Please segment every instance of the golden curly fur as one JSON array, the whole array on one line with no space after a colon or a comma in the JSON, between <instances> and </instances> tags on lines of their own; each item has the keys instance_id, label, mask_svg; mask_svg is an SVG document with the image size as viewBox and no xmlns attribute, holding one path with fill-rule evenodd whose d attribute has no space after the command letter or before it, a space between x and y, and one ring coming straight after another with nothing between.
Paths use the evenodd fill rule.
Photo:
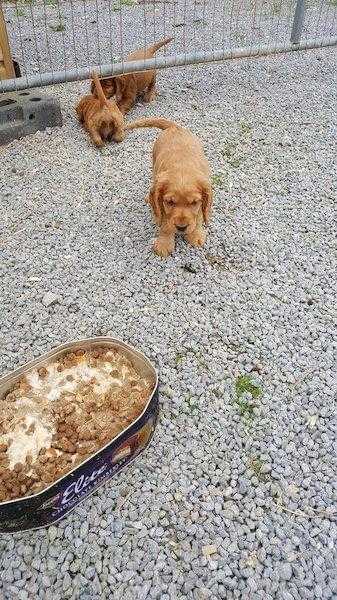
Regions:
<instances>
[{"instance_id":1,"label":"golden curly fur","mask_svg":"<svg viewBox=\"0 0 337 600\"><path fill-rule=\"evenodd\" d=\"M152 102L155 98L156 70L150 70L142 72L119 75L112 77L100 79L105 96L109 98L115 95L117 104L121 112L125 114L129 111L134 104L138 95L144 93L144 102ZM128 62L138 60L153 58L155 54L159 49L173 40L175 38L169 37L145 49L137 49L127 56L126 61ZM95 93L93 84L90 92Z\"/></svg>"},{"instance_id":2,"label":"golden curly fur","mask_svg":"<svg viewBox=\"0 0 337 600\"><path fill-rule=\"evenodd\" d=\"M187 241L193 246L202 246L206 238L206 233L202 223L208 224L213 198L210 180L210 172L208 163L199 140L188 130L171 121L160 118L148 118L135 121L125 125L125 129L133 129L141 127L155 127L163 130L158 137L153 148L153 183L147 200L151 205L156 223L160 228L159 234L154 243L154 249L157 254L166 258L174 250L175 242L175 235L177 231L183 232Z\"/></svg>"},{"instance_id":3,"label":"golden curly fur","mask_svg":"<svg viewBox=\"0 0 337 600\"><path fill-rule=\"evenodd\" d=\"M104 94L97 74L93 72L93 80L92 84L96 90L96 95L91 94L83 97L76 108L77 115L80 121L88 132L94 144L98 147L103 146L104 142L113 139L117 142L121 142L124 138L125 134L123 129L124 125L124 121L123 116L114 100L108 100Z\"/></svg>"}]
</instances>

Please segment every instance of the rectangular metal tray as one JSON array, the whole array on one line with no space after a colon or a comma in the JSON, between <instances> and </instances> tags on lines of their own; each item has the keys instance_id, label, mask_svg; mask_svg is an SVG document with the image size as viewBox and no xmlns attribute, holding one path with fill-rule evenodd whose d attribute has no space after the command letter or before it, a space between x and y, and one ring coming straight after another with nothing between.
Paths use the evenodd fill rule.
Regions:
<instances>
[{"instance_id":1,"label":"rectangular metal tray","mask_svg":"<svg viewBox=\"0 0 337 600\"><path fill-rule=\"evenodd\" d=\"M96 489L109 480L138 456L148 445L152 439L158 416L158 375L150 361L140 352L121 341L110 337L95 337L67 343L62 345L0 378L0 396L7 392L26 372L33 368L43 366L51 360L60 356L67 351L96 346L105 347L114 346L120 348L129 359L138 372L152 379L154 383L154 389L142 414L125 430L89 458L40 492L36 494L18 499L0 503L0 532L14 532L45 527L60 520Z\"/></svg>"}]
</instances>

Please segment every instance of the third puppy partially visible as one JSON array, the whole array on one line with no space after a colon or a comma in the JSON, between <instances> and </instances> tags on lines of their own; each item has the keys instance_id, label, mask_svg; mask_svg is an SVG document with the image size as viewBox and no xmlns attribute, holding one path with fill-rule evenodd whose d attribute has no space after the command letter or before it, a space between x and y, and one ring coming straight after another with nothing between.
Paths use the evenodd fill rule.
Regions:
<instances>
[{"instance_id":1,"label":"third puppy partially visible","mask_svg":"<svg viewBox=\"0 0 337 600\"><path fill-rule=\"evenodd\" d=\"M106 97L109 98L115 95L118 106L122 113L125 114L131 109L139 94L144 94L144 102L150 102L155 99L156 70L149 70L147 71L132 73L101 79L101 83ZM174 39L171 37L158 42L147 48L138 49L129 54L126 59L127 62L153 58L158 50ZM95 93L93 85L91 91Z\"/></svg>"},{"instance_id":2,"label":"third puppy partially visible","mask_svg":"<svg viewBox=\"0 0 337 600\"><path fill-rule=\"evenodd\" d=\"M103 92L100 81L97 74L93 72L93 86L95 87L97 95L90 94L83 97L76 108L77 115L80 121L88 132L94 144L98 147L103 146L104 142L113 139L117 142L121 142L125 138L124 128L124 120L123 116L114 100L106 98Z\"/></svg>"}]
</instances>

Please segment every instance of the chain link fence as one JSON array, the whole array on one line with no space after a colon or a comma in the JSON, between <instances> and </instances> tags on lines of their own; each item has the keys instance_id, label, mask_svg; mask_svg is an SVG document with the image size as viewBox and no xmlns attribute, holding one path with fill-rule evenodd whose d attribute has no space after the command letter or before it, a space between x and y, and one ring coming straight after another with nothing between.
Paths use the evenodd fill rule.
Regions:
<instances>
[{"instance_id":1,"label":"chain link fence","mask_svg":"<svg viewBox=\"0 0 337 600\"><path fill-rule=\"evenodd\" d=\"M21 71L16 70L16 78L0 81L0 92L52 84L62 82L87 79L94 68L104 76L137 70L207 62L245 56L256 56L337 44L337 0L54 0L22 0L8 1L0 0L0 5L7 30L12 56ZM158 52L155 58L136 62L126 62L128 53L136 48L146 47L167 36L174 36L174 41Z\"/></svg>"}]
</instances>

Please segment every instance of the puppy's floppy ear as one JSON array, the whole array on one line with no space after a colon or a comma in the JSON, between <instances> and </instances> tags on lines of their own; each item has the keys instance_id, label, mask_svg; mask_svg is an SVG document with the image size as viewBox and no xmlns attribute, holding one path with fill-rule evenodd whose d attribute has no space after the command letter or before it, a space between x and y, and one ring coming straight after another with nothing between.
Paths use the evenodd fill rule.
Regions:
<instances>
[{"instance_id":1,"label":"puppy's floppy ear","mask_svg":"<svg viewBox=\"0 0 337 600\"><path fill-rule=\"evenodd\" d=\"M213 198L213 194L211 186L207 179L201 181L199 186L202 196L202 210L204 222L207 225L209 221L212 206Z\"/></svg>"},{"instance_id":2,"label":"puppy's floppy ear","mask_svg":"<svg viewBox=\"0 0 337 600\"><path fill-rule=\"evenodd\" d=\"M164 179L160 179L154 182L149 194L149 201L153 210L156 221L159 225L161 225L163 214L163 195L166 191L167 185L166 181Z\"/></svg>"}]
</instances>

